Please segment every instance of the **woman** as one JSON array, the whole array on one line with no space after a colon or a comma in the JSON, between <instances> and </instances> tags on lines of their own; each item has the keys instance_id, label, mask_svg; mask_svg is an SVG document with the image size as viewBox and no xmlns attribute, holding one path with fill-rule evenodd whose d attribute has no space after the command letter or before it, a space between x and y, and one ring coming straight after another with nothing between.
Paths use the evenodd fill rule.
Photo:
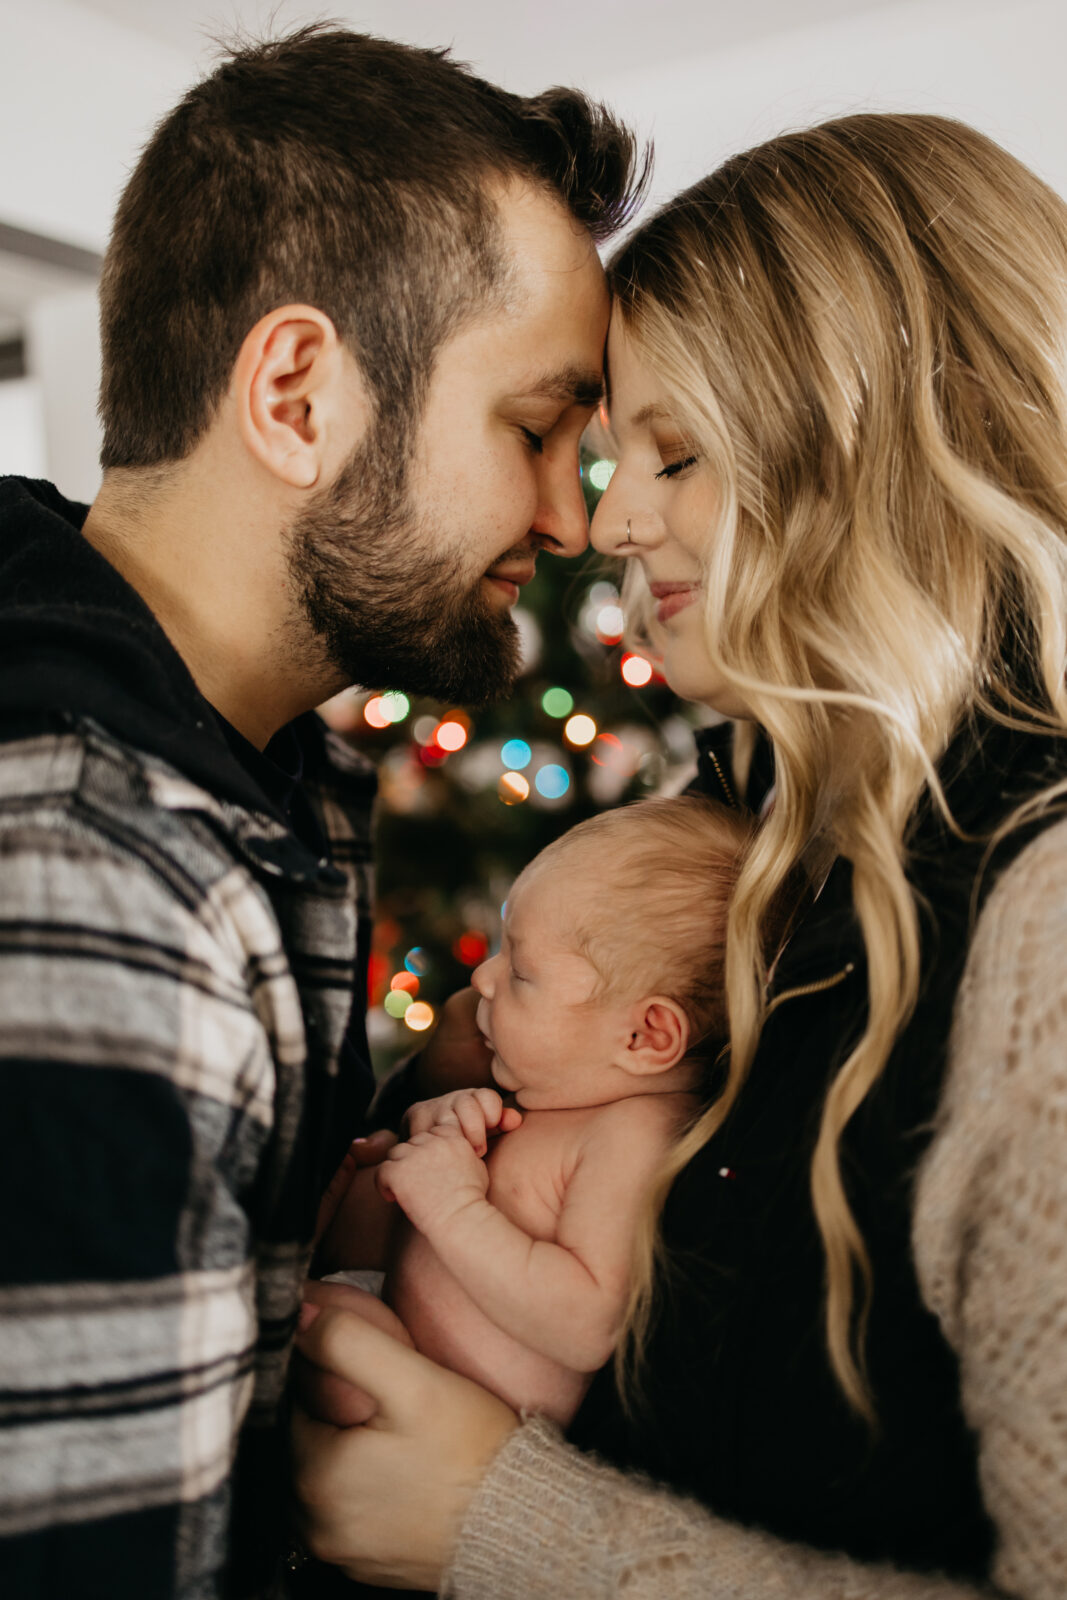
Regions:
<instances>
[{"instance_id":1,"label":"woman","mask_svg":"<svg viewBox=\"0 0 1067 1600\"><path fill-rule=\"evenodd\" d=\"M1067 1593L1067 987L1061 973L1067 909L1067 207L982 135L935 117L858 116L770 142L683 194L634 236L610 269L616 303L608 349L610 412L620 462L593 524L597 548L626 558L671 686L743 722L732 752L711 740L701 755L708 787L764 803L750 730L762 729L774 750L775 794L733 905L728 971L732 1045L721 1091L664 1173L640 1265L619 1378L602 1373L572 1431L574 1442L698 1498L708 1510L588 1459L537 1421L523 1426L487 1397L325 1316L306 1333L305 1349L383 1394L384 1419L376 1438L337 1442L303 1479L318 1547L355 1570L435 1585L445 1562L455 1597L561 1594L967 1597L988 1581L1027 1600ZM761 954L766 923L800 873L807 881L785 950L769 974Z\"/></svg>"}]
</instances>

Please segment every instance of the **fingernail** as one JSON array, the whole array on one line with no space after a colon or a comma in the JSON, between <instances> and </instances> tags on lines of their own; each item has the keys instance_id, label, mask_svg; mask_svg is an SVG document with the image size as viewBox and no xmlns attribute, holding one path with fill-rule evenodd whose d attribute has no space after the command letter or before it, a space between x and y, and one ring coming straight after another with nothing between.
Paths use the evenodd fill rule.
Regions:
<instances>
[{"instance_id":1,"label":"fingernail","mask_svg":"<svg viewBox=\"0 0 1067 1600\"><path fill-rule=\"evenodd\" d=\"M297 1329L298 1333L304 1333L318 1316L321 1310L320 1306L312 1302L305 1301L301 1305L298 1320Z\"/></svg>"}]
</instances>

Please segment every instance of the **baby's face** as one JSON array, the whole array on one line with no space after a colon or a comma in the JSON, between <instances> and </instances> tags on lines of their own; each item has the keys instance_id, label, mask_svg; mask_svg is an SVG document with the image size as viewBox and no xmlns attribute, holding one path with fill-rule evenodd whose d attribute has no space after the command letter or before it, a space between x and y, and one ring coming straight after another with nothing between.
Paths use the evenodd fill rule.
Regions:
<instances>
[{"instance_id":1,"label":"baby's face","mask_svg":"<svg viewBox=\"0 0 1067 1600\"><path fill-rule=\"evenodd\" d=\"M595 1105L620 1098L633 1090L611 1062L628 1039L632 1005L609 997L593 1000L599 977L590 962L568 944L566 930L574 926L573 910L594 891L591 875L537 868L524 874L509 896L501 950L476 970L471 981L481 997L476 1021L493 1052L492 1073L500 1088L515 1092L519 1104L528 1109L556 1109Z\"/></svg>"}]
</instances>

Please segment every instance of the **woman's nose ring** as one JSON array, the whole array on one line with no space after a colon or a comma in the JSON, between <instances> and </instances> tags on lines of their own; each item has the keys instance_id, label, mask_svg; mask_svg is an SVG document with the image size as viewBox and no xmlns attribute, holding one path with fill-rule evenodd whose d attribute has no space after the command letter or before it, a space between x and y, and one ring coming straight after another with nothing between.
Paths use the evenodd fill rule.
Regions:
<instances>
[{"instance_id":1,"label":"woman's nose ring","mask_svg":"<svg viewBox=\"0 0 1067 1600\"><path fill-rule=\"evenodd\" d=\"M632 544L631 529L631 519L628 517L626 524L626 536L624 544Z\"/></svg>"}]
</instances>

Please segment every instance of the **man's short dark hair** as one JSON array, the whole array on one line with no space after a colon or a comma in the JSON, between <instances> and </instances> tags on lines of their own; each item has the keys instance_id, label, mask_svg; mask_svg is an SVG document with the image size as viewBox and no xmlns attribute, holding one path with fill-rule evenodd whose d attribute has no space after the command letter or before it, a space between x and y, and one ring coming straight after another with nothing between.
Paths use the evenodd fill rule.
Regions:
<instances>
[{"instance_id":1,"label":"man's short dark hair","mask_svg":"<svg viewBox=\"0 0 1067 1600\"><path fill-rule=\"evenodd\" d=\"M440 343L504 285L497 213L487 185L493 178L530 180L553 192L597 241L608 236L631 214L648 172L631 135L607 110L568 88L520 98L482 81L442 51L418 49L320 24L236 51L188 94L157 128L121 197L101 285L103 468L152 466L185 458L210 424L246 333L271 309L289 302L311 302L331 318L346 346L356 355L377 405L379 427L395 423L399 445L417 415Z\"/></svg>"}]
</instances>

